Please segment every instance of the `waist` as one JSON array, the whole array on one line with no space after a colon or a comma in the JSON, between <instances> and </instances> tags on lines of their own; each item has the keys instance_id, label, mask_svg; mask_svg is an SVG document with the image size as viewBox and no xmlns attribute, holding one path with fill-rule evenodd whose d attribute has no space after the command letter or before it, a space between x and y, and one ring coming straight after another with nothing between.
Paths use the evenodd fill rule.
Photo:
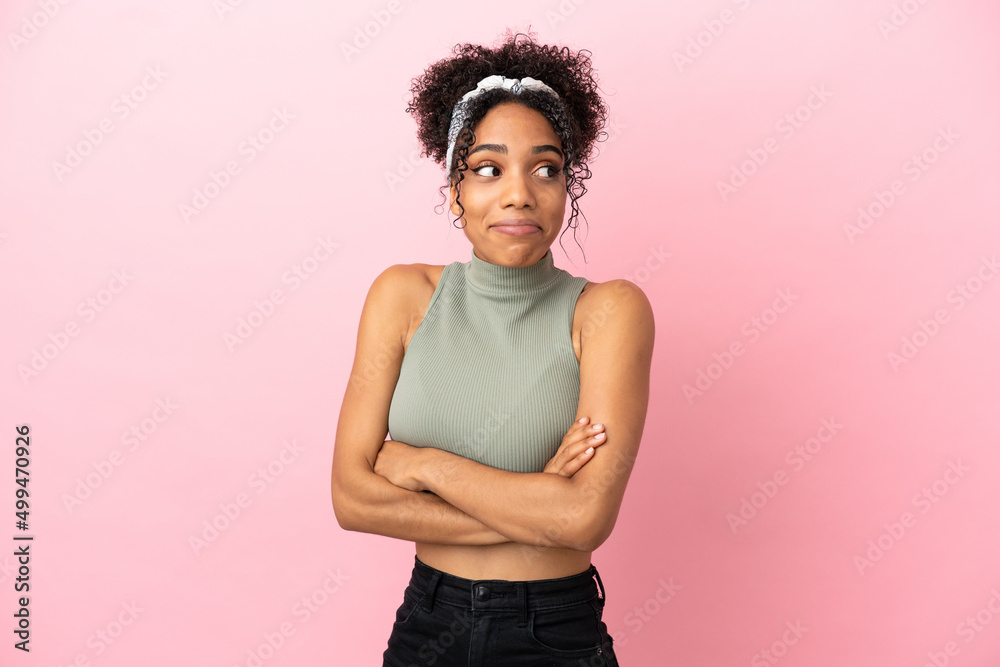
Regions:
<instances>
[{"instance_id":1,"label":"waist","mask_svg":"<svg viewBox=\"0 0 1000 667\"><path fill-rule=\"evenodd\" d=\"M416 557L426 565L458 577L473 580L500 580L523 581L558 578L578 574L590 567L591 552L560 548L536 547L511 542L489 545L453 545L416 542Z\"/></svg>"},{"instance_id":2,"label":"waist","mask_svg":"<svg viewBox=\"0 0 1000 667\"><path fill-rule=\"evenodd\" d=\"M565 577L533 580L469 579L456 576L431 567L416 557L409 584L414 590L422 594L426 601L471 609L502 611L516 611L523 608L540 609L570 605L604 597L604 588L596 569L591 563L584 571Z\"/></svg>"}]
</instances>

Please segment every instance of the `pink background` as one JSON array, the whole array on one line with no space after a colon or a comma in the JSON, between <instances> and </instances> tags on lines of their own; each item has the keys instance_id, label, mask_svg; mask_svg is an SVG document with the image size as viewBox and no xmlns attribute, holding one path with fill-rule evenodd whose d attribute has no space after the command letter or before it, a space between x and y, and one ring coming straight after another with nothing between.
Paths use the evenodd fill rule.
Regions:
<instances>
[{"instance_id":1,"label":"pink background","mask_svg":"<svg viewBox=\"0 0 1000 667\"><path fill-rule=\"evenodd\" d=\"M0 562L0 628L14 627L14 425L31 424L31 653L16 652L8 629L0 653L3 665L253 665L360 665L379 663L413 560L412 543L340 530L331 508L329 478L336 421L352 361L360 308L373 278L391 263L468 261L469 242L435 209L444 172L419 153L407 100L410 80L460 42L492 43L506 26L536 30L541 41L589 49L612 114L582 207L590 224L585 265L569 234L553 246L557 266L596 281L625 277L643 287L656 311L657 339L644 440L615 532L593 556L609 592L605 616L622 665L991 666L1000 662L1000 502L998 204L1000 12L994 2L720 0L669 4L581 2L423 3L231 2L129 2L15 1L0 10L0 263L3 315L0 382L4 444ZM190 541L214 521L224 528L197 550ZM349 58L342 50L367 27L372 36ZM241 317L256 324L234 345ZM192 216L197 191L211 195ZM58 168L81 145L75 167ZM874 216L858 227L859 206Z\"/></svg>"}]
</instances>

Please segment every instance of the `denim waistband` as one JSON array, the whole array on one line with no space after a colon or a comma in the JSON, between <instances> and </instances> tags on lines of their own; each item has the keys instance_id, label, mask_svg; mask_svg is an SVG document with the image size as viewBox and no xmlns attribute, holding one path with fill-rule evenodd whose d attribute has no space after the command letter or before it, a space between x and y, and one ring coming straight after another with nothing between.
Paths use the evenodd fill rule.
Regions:
<instances>
[{"instance_id":1,"label":"denim waistband","mask_svg":"<svg viewBox=\"0 0 1000 667\"><path fill-rule=\"evenodd\" d=\"M483 580L473 580L459 577L443 572L424 563L414 556L415 563L409 585L422 594L421 606L431 613L436 602L473 611L500 611L519 612L522 622L526 619L528 609L540 610L564 607L598 598L605 600L605 591L596 567L592 565L584 572L561 578L520 581L513 581L493 579Z\"/></svg>"}]
</instances>

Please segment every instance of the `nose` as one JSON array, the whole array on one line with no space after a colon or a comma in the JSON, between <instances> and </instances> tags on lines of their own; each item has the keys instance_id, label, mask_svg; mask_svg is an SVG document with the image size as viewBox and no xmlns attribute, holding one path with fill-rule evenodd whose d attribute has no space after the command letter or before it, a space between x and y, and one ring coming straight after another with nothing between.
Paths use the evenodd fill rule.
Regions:
<instances>
[{"instance_id":1,"label":"nose","mask_svg":"<svg viewBox=\"0 0 1000 667\"><path fill-rule=\"evenodd\" d=\"M533 207L535 202L530 175L513 169L504 174L500 205L504 208L511 206L516 208Z\"/></svg>"}]
</instances>

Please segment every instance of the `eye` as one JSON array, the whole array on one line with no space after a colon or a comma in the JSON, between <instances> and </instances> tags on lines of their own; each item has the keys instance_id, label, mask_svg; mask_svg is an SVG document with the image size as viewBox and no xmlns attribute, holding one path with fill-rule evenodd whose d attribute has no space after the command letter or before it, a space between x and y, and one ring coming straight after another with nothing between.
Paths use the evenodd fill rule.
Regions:
<instances>
[{"instance_id":1,"label":"eye","mask_svg":"<svg viewBox=\"0 0 1000 667\"><path fill-rule=\"evenodd\" d=\"M539 169L547 169L552 170L550 176L551 177L558 177L559 170L556 166L552 165L544 165Z\"/></svg>"},{"instance_id":2,"label":"eye","mask_svg":"<svg viewBox=\"0 0 1000 667\"><path fill-rule=\"evenodd\" d=\"M478 174L481 170L486 169L493 169L498 170L497 166L490 164L483 164L471 170ZM484 176L487 177L492 177L490 176Z\"/></svg>"}]
</instances>

